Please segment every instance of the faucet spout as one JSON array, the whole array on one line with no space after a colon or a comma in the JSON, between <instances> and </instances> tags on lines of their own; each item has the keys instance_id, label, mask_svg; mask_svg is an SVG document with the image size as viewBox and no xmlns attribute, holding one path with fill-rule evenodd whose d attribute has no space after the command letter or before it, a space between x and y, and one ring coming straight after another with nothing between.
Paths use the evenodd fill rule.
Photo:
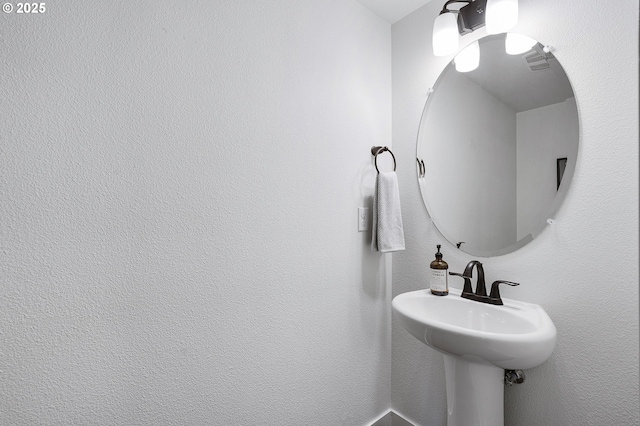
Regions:
<instances>
[{"instance_id":1,"label":"faucet spout","mask_svg":"<svg viewBox=\"0 0 640 426\"><path fill-rule=\"evenodd\" d=\"M463 274L468 277L472 277L474 266L477 270L477 274L476 289L475 294L479 296L487 296L483 266L481 262L476 260L471 260L467 265L465 269Z\"/></svg>"}]
</instances>

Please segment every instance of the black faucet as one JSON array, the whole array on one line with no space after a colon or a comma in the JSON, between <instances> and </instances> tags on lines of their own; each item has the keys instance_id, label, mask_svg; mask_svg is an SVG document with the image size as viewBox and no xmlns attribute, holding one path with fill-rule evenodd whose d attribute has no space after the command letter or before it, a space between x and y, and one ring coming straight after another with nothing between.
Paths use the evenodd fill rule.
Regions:
<instances>
[{"instance_id":1,"label":"black faucet","mask_svg":"<svg viewBox=\"0 0 640 426\"><path fill-rule=\"evenodd\" d=\"M494 281L491 287L491 291L489 296L487 296L484 274L482 263L476 260L473 260L468 263L463 274L452 272L448 274L462 277L465 281L461 296L461 297L480 302L498 305L503 305L503 303L499 291L499 284L506 284L512 286L516 286L520 284L518 283L502 280ZM473 272L474 266L477 270L476 290L474 294L472 287L471 280L473 276Z\"/></svg>"}]
</instances>

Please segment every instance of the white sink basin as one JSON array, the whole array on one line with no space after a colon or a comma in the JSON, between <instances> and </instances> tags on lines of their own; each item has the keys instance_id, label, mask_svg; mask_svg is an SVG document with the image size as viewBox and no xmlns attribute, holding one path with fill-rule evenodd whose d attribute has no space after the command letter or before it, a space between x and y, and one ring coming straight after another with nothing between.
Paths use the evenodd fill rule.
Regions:
<instances>
[{"instance_id":1,"label":"white sink basin","mask_svg":"<svg viewBox=\"0 0 640 426\"><path fill-rule=\"evenodd\" d=\"M555 347L557 333L554 324L541 306L503 298L504 306L497 306L461 298L461 290L452 289L448 296L435 296L428 290L421 290L404 293L395 297L392 302L393 311L402 326L419 340L431 347L447 355L451 355L478 362L486 362L503 369L528 369L539 365L549 358Z\"/></svg>"}]
</instances>

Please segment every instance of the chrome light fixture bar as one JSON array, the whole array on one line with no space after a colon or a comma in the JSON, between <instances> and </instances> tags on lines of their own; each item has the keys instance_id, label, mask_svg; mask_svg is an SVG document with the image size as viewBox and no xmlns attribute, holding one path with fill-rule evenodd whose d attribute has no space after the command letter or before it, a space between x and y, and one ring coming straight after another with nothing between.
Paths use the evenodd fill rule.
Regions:
<instances>
[{"instance_id":1,"label":"chrome light fixture bar","mask_svg":"<svg viewBox=\"0 0 640 426\"><path fill-rule=\"evenodd\" d=\"M450 0L445 3L441 12L434 22L433 33L433 51L435 56L449 56L458 50L459 37L472 32L486 25L486 29L489 34L495 34L505 32L512 28L517 23L518 15L518 0Z\"/></svg>"}]
</instances>

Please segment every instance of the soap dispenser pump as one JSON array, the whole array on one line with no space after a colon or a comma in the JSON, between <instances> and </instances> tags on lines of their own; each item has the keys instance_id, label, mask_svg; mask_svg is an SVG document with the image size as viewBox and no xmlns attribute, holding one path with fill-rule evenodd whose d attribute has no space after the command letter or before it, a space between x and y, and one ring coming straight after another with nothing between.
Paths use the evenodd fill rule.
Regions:
<instances>
[{"instance_id":1,"label":"soap dispenser pump","mask_svg":"<svg viewBox=\"0 0 640 426\"><path fill-rule=\"evenodd\" d=\"M430 263L430 290L434 295L445 296L449 294L448 280L448 276L447 272L448 268L448 264L442 260L442 253L440 253L441 245L437 245L437 252L435 255L436 259Z\"/></svg>"}]
</instances>

